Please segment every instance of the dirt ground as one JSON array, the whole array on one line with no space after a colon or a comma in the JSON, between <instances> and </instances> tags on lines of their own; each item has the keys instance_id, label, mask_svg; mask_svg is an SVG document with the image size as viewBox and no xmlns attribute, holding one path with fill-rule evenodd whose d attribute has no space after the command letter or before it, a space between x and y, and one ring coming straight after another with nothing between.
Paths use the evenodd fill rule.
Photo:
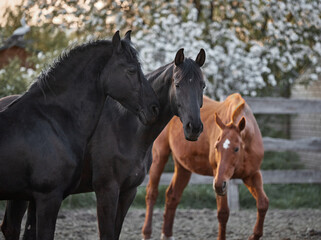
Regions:
<instances>
[{"instance_id":1,"label":"dirt ground","mask_svg":"<svg viewBox=\"0 0 321 240\"><path fill-rule=\"evenodd\" d=\"M321 210L301 210L269 210L266 217L263 240L321 240ZM177 240L199 240L216 239L218 227L218 223L216 217L216 211L211 209L195 210L178 209L177 212L174 227L174 235ZM98 239L98 235L95 209L67 210L62 209L59 214L56 230L56 240L89 240ZM256 210L243 210L238 212L231 212L227 228L227 239L232 240L244 240L251 234L256 218ZM144 221L145 211L142 209L131 209L125 220L121 236L121 240L137 240L141 239L141 228ZM154 213L153 239L160 239L163 211L162 209L156 209ZM0 220L2 220L3 212L0 212ZM0 240L4 239L1 233Z\"/></svg>"}]
</instances>

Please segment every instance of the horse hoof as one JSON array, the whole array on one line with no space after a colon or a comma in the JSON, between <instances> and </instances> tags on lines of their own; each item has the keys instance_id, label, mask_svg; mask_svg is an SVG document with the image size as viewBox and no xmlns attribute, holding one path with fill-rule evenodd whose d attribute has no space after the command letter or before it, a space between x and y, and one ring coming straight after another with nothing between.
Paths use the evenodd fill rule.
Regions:
<instances>
[{"instance_id":1,"label":"horse hoof","mask_svg":"<svg viewBox=\"0 0 321 240\"><path fill-rule=\"evenodd\" d=\"M167 238L163 232L161 235L161 238L159 239L164 240L174 240L176 239L172 236L168 237Z\"/></svg>"}]
</instances>

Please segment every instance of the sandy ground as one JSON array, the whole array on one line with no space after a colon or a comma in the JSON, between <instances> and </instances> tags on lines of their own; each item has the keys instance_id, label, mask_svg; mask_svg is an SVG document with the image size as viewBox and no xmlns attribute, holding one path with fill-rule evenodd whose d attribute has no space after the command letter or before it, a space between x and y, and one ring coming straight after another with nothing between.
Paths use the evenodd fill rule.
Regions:
<instances>
[{"instance_id":1,"label":"sandy ground","mask_svg":"<svg viewBox=\"0 0 321 240\"><path fill-rule=\"evenodd\" d=\"M299 210L269 210L266 217L263 240L321 240L321 210L314 210L310 209L306 210L301 209ZM216 217L216 211L211 209L195 210L178 209L177 212L174 227L174 235L176 239L193 240L199 240L216 239L218 224ZM61 210L57 221L56 234L55 240L89 240L98 239L98 235L95 209L82 209L80 210ZM244 210L237 212L231 212L227 229L227 239L236 240L244 240L251 234L256 218L256 210ZM144 221L145 211L142 209L131 209L125 220L121 236L121 240L137 240L141 239L141 228ZM157 208L154 212L153 239L160 239L163 210ZM0 212L1 221L4 213ZM5 239L1 234L0 239Z\"/></svg>"}]
</instances>

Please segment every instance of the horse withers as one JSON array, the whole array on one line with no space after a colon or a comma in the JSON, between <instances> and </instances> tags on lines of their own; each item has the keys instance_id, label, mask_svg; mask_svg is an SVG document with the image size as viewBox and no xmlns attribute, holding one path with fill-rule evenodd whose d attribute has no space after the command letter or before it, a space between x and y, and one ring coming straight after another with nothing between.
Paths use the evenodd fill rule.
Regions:
<instances>
[{"instance_id":1,"label":"horse withers","mask_svg":"<svg viewBox=\"0 0 321 240\"><path fill-rule=\"evenodd\" d=\"M60 57L52 67L42 73L26 93L9 104L0 113L0 200L29 201L34 211L35 235L33 239L50 240L54 239L55 224L61 201L77 187L80 179L83 159L88 142L94 131L103 108L106 97L109 96L117 100L131 111L139 116L143 123L151 123L156 120L158 112L158 99L143 74L135 50L131 45L130 32L127 32L125 37L122 41L117 30L111 41L103 40L93 42L76 47ZM6 215L1 227L6 239L18 239L20 231L15 231L14 227L6 224ZM20 208L11 208L14 213Z\"/></svg>"},{"instance_id":2,"label":"horse withers","mask_svg":"<svg viewBox=\"0 0 321 240\"><path fill-rule=\"evenodd\" d=\"M204 96L204 104L201 110L201 118L204 125L204 131L197 142L191 142L185 141L180 122L175 116L170 122L154 142L153 149L153 162L150 171L150 176L146 196L146 213L145 222L142 231L145 239L150 239L152 230L152 221L153 207L156 201L158 193L158 186L162 172L170 154L172 154L175 165L175 171L171 182L166 192L166 199L163 228L162 233L162 239L174 239L173 234L173 225L176 208L180 201L183 190L187 186L192 172L203 175L214 176L213 187L216 193L217 209L217 215L219 222L218 240L226 239L226 227L229 216L229 211L227 199L227 194L228 180L238 178L242 179L248 189L256 200L257 204L257 220L252 235L248 238L251 240L258 240L263 234L263 224L266 212L268 208L268 199L263 189L262 177L260 171L260 166L262 162L264 153L262 138L259 128L250 108L243 98L238 94L231 94L224 102L216 102Z\"/></svg>"},{"instance_id":3,"label":"horse withers","mask_svg":"<svg viewBox=\"0 0 321 240\"><path fill-rule=\"evenodd\" d=\"M160 106L158 119L151 125L143 125L134 114L125 110L113 99L107 98L98 126L88 146L80 184L74 193L95 191L97 199L97 210L100 239L118 239L126 213L135 196L137 187L143 180L151 165L151 151L153 142L166 125L174 115L179 116L185 129L184 138L196 141L203 129L200 117L200 108L203 102L203 89L205 85L201 69L205 61L205 51L201 49L195 60L185 57L182 48L176 54L174 61L146 75L159 100ZM6 210L5 217L6 225L18 231L26 208L26 202L9 201ZM35 220L33 206L30 202L24 236L24 240L33 239ZM111 110L113 114L109 114Z\"/></svg>"}]
</instances>

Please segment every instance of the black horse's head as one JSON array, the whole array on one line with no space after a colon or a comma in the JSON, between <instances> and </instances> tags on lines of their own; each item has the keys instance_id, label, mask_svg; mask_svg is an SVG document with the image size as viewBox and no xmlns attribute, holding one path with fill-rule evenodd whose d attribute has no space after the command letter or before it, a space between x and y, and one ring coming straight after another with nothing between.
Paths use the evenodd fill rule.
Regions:
<instances>
[{"instance_id":1,"label":"black horse's head","mask_svg":"<svg viewBox=\"0 0 321 240\"><path fill-rule=\"evenodd\" d=\"M101 79L103 81L104 89L107 89L107 94L119 102L125 107L137 115L143 124L150 124L156 120L159 112L159 102L155 93L145 77L143 73L138 59L136 50L132 46L130 36L131 31L128 31L123 39L121 41L118 30L114 35L112 39L113 52L111 57L102 72Z\"/></svg>"},{"instance_id":2,"label":"black horse's head","mask_svg":"<svg viewBox=\"0 0 321 240\"><path fill-rule=\"evenodd\" d=\"M196 141L203 130L203 125L200 118L200 109L203 103L203 91L205 84L202 72L200 68L204 64L205 60L205 52L202 48L197 56L195 61L189 58L185 58L183 51L185 49L180 49L176 54L174 65L173 76L170 97L172 110L175 115L179 116L183 124L185 137L188 140L192 141Z\"/></svg>"}]
</instances>

